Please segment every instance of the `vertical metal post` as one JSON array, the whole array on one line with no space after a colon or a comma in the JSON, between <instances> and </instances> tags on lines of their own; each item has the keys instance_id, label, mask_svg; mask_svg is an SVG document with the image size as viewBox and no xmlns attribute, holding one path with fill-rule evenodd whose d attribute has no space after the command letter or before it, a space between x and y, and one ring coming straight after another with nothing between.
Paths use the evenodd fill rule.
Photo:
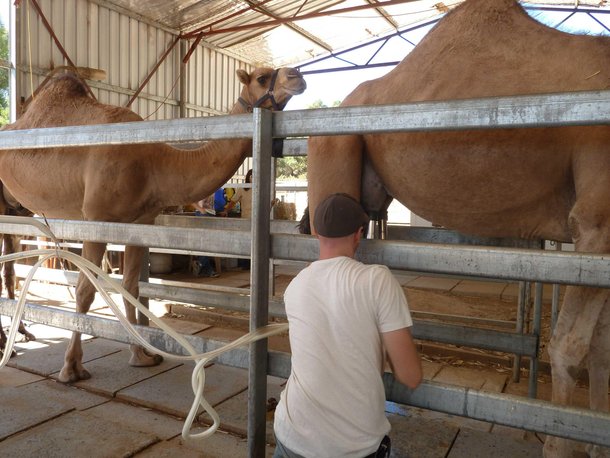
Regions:
<instances>
[{"instance_id":1,"label":"vertical metal post","mask_svg":"<svg viewBox=\"0 0 610 458\"><path fill-rule=\"evenodd\" d=\"M541 322L542 307L543 285L541 282L535 282L535 294L533 316L533 320L531 334L538 337L538 347L539 345ZM537 394L538 357L537 353L535 357L531 357L530 362L529 386L528 395L531 398L536 398Z\"/></svg>"},{"instance_id":2,"label":"vertical metal post","mask_svg":"<svg viewBox=\"0 0 610 458\"><path fill-rule=\"evenodd\" d=\"M559 311L559 307L560 285L558 284L553 284L552 291L552 295L551 318L551 334L554 331L558 316ZM561 251L562 247L561 242L556 242L555 246L557 251Z\"/></svg>"},{"instance_id":3,"label":"vertical metal post","mask_svg":"<svg viewBox=\"0 0 610 458\"><path fill-rule=\"evenodd\" d=\"M150 252L148 247L143 249L142 261L139 281L147 283L149 282L150 274ZM139 311L137 311L137 321L139 325L149 326L149 318ZM149 307L149 298L144 296L140 295L138 299L141 304L148 309Z\"/></svg>"},{"instance_id":4,"label":"vertical metal post","mask_svg":"<svg viewBox=\"0 0 610 458\"><path fill-rule=\"evenodd\" d=\"M520 334L524 334L524 327L526 302L529 300L530 291L529 282L521 281L519 283L518 305L516 321L516 327L515 331ZM521 355L516 354L514 355L513 370L513 381L517 383L520 379Z\"/></svg>"},{"instance_id":5,"label":"vertical metal post","mask_svg":"<svg viewBox=\"0 0 610 458\"><path fill-rule=\"evenodd\" d=\"M180 40L179 48L180 60L178 69L179 73L179 117L182 118L186 117L186 103L187 99L186 88L186 65L184 62L184 58L186 54L187 50L187 44L185 40Z\"/></svg>"},{"instance_id":6,"label":"vertical metal post","mask_svg":"<svg viewBox=\"0 0 610 458\"><path fill-rule=\"evenodd\" d=\"M271 160L271 171L270 175L271 177L269 184L270 184L270 201L275 200L276 196L276 166L277 160L274 156ZM270 296L275 296L275 273L274 260L271 258L269 258L269 288ZM270 219L275 219L273 216L274 210L274 206L270 210Z\"/></svg>"},{"instance_id":7,"label":"vertical metal post","mask_svg":"<svg viewBox=\"0 0 610 458\"><path fill-rule=\"evenodd\" d=\"M253 112L254 125L253 142L253 198L251 237L251 287L250 310L250 331L268 324L269 275L270 241L270 210L271 196L269 183L271 179L272 125L272 112L257 108ZM261 458L265 456L266 434L267 355L267 339L262 339L250 345L248 404L248 457L253 458Z\"/></svg>"},{"instance_id":8,"label":"vertical metal post","mask_svg":"<svg viewBox=\"0 0 610 458\"><path fill-rule=\"evenodd\" d=\"M9 3L9 22L8 26L9 30L9 59L10 67L9 74L9 122L12 123L17 120L17 109L19 102L18 98L20 95L18 83L17 67L18 59L17 33L20 33L20 29L17 28L18 24L17 13L16 9L12 2Z\"/></svg>"}]
</instances>

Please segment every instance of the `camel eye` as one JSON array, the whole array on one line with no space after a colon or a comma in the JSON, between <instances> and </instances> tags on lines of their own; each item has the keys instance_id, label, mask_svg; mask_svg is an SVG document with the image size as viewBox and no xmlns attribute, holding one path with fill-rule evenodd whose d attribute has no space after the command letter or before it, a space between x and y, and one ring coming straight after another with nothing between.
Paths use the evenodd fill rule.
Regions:
<instances>
[{"instance_id":1,"label":"camel eye","mask_svg":"<svg viewBox=\"0 0 610 458\"><path fill-rule=\"evenodd\" d=\"M265 84L267 80L267 76L259 76L257 79L257 80L261 85L265 85Z\"/></svg>"}]
</instances>

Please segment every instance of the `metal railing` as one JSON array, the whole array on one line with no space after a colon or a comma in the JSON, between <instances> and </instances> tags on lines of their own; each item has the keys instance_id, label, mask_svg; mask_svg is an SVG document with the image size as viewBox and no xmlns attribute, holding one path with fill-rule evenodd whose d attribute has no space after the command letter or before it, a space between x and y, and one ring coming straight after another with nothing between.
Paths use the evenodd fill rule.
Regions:
<instances>
[{"instance_id":1,"label":"metal railing","mask_svg":"<svg viewBox=\"0 0 610 458\"><path fill-rule=\"evenodd\" d=\"M371 107L356 107L272 113L258 110L251 115L165 121L154 121L79 127L0 132L0 149L130 143L183 142L224 138L253 138L254 183L269 182L272 137L454 129L470 129L572 125L604 125L610 122L610 90L566 94L554 94ZM253 218L251 233L237 233L217 238L213 231L200 230L85 222L50 221L51 228L59 239L88 240L251 256L253 282L250 298L251 328L266 322L269 313L268 258L310 261L317 257L317 244L312 237L283 234L270 234L267 207L270 200L270 189L255 186L253 194ZM370 240L362 243L359 255L364 262L385 264L390 267L424 272L465 274L484 277L606 287L610 287L610 255L544 252L498 248L464 247ZM561 407L546 403L490 393L444 387L428 381L413 393L393 381L392 375L386 374L385 380L388 399L399 402L407 400L409 404L493 422L610 446L610 415ZM285 355L267 354L266 342L258 342L251 347L249 368L254 401L249 406L249 450L251 456L259 456L264 447L266 373L287 377L289 373ZM23 229L2 225L1 232L24 233ZM473 405L485 405L484 409L472 409ZM235 358L243 363L243 355Z\"/></svg>"}]
</instances>

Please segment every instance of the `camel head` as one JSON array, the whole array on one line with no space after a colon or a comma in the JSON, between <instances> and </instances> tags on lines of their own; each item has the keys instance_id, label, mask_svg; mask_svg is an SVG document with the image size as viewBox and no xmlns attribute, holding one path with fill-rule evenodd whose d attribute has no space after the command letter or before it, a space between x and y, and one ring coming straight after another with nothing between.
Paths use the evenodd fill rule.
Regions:
<instances>
[{"instance_id":1,"label":"camel head","mask_svg":"<svg viewBox=\"0 0 610 458\"><path fill-rule=\"evenodd\" d=\"M306 83L299 71L293 68L280 68L275 70L271 68L257 68L249 74L245 71L241 69L237 70L237 75L239 79L244 86L239 99L240 104L250 113L253 108L260 107L278 111L282 110L293 95L297 95L303 93L306 88Z\"/></svg>"}]
</instances>

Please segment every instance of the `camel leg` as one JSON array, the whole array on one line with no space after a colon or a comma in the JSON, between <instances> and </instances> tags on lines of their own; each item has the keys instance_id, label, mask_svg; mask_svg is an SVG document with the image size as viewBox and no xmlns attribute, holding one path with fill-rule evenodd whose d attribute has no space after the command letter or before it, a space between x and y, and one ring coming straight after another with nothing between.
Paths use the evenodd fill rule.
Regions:
<instances>
[{"instance_id":1,"label":"camel leg","mask_svg":"<svg viewBox=\"0 0 610 458\"><path fill-rule=\"evenodd\" d=\"M58 380L63 383L71 383L81 380L90 379L90 374L82 365L82 355L81 332L74 332L72 336L65 355L64 365L59 374ZM76 288L76 312L86 314L89 310L94 299L96 290L92 283L80 272ZM104 243L91 242L87 241L83 243L82 256L99 267L106 247Z\"/></svg>"},{"instance_id":2,"label":"camel leg","mask_svg":"<svg viewBox=\"0 0 610 458\"><path fill-rule=\"evenodd\" d=\"M606 319L610 291L606 288L567 287L565 298L549 348L551 362L553 383L553 402L561 404L570 404L579 370L589 355L593 358L590 363L606 360L607 356L598 353L609 346ZM568 222L577 252L610 253L610 202L607 197L607 185L610 181L610 159L603 148L596 149L592 148L578 155L573 165L577 200L570 213ZM545 442L544 450L546 458L566 457L571 455L572 444L568 441L549 436ZM594 367L592 384L594 403L593 408L605 399L607 410L607 398L601 395L601 378L605 378L605 389L607 394L608 386L608 373Z\"/></svg>"},{"instance_id":3,"label":"camel leg","mask_svg":"<svg viewBox=\"0 0 610 458\"><path fill-rule=\"evenodd\" d=\"M4 273L3 271L5 285L9 299L15 300L15 284L16 280L15 278L14 261L5 262ZM3 254L15 253L15 240L14 236L5 233L4 238L4 249ZM37 339L34 335L27 331L23 322L19 322L18 332L24 336L26 341L33 341Z\"/></svg>"},{"instance_id":4,"label":"camel leg","mask_svg":"<svg viewBox=\"0 0 610 458\"><path fill-rule=\"evenodd\" d=\"M123 284L124 288L131 293L134 297L138 298L139 294L139 285L138 287L144 248L135 246L126 246L124 261ZM163 360L162 356L157 354L150 355L143 347L133 344L129 346L132 354L129 363L131 366L144 367L154 366L160 364ZM124 301L127 319L131 324L137 324L136 309L126 301Z\"/></svg>"},{"instance_id":5,"label":"camel leg","mask_svg":"<svg viewBox=\"0 0 610 458\"><path fill-rule=\"evenodd\" d=\"M311 234L315 233L313 222L315 209L322 200L331 194L339 192L346 193L360 200L363 160L363 142L360 136L353 135L349 136L310 137L308 145L308 175L310 179L308 183L309 216L311 223Z\"/></svg>"},{"instance_id":6,"label":"camel leg","mask_svg":"<svg viewBox=\"0 0 610 458\"><path fill-rule=\"evenodd\" d=\"M549 350L552 372L552 399L555 404L570 405L579 372L587 357L596 322L607 298L605 291L593 288L575 287L571 286L567 288L565 297L554 333L549 345ZM575 442L552 436L547 436L544 447L544 458L568 458L572 456L574 449Z\"/></svg>"},{"instance_id":7,"label":"camel leg","mask_svg":"<svg viewBox=\"0 0 610 458\"><path fill-rule=\"evenodd\" d=\"M610 290L606 290L606 294L605 305L595 328L591 343L590 349L588 366L589 372L589 387L590 405L591 409L606 412L610 409L608 390L608 386L610 375ZM610 457L610 448L594 445L587 446L587 451L592 458L606 458Z\"/></svg>"}]
</instances>

